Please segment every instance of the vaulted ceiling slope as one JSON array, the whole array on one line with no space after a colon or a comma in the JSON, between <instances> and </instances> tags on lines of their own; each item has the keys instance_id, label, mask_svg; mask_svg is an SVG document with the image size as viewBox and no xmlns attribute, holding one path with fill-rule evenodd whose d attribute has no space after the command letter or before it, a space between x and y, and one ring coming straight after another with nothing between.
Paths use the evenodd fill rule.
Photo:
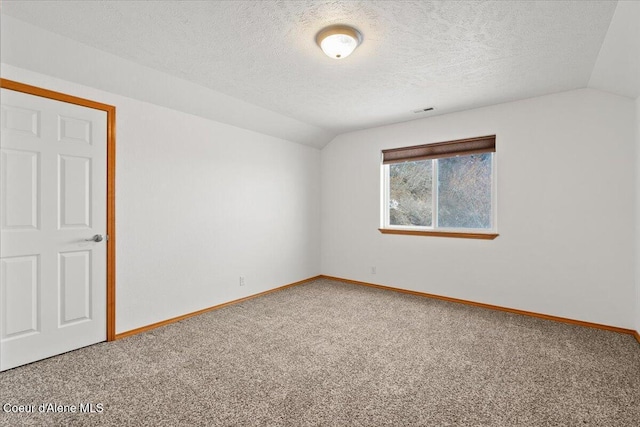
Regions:
<instances>
[{"instance_id":1,"label":"vaulted ceiling slope","mask_svg":"<svg viewBox=\"0 0 640 427\"><path fill-rule=\"evenodd\" d=\"M632 98L640 98L640 1L635 0L631 1L619 1L592 73L588 86L597 89Z\"/></svg>"},{"instance_id":2,"label":"vaulted ceiling slope","mask_svg":"<svg viewBox=\"0 0 640 427\"><path fill-rule=\"evenodd\" d=\"M268 134L288 138L320 148L339 133L573 89L586 87L594 77L596 86L611 77L591 76L617 5L616 1L400 1L107 1L59 1L41 2L4 0L2 14L192 84L221 99L233 100L228 107L238 109L232 117L248 124L259 114ZM326 25L347 23L361 30L365 40L352 56L339 61L325 57L315 43L315 34ZM413 110L434 106L432 113L415 114ZM297 129L294 133L284 131L289 127Z\"/></svg>"}]
</instances>

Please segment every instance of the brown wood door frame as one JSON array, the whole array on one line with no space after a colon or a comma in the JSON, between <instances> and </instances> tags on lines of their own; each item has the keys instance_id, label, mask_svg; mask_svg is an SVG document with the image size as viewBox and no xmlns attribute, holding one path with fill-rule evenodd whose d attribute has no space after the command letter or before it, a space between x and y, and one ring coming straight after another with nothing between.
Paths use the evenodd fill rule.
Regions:
<instances>
[{"instance_id":1,"label":"brown wood door frame","mask_svg":"<svg viewBox=\"0 0 640 427\"><path fill-rule=\"evenodd\" d=\"M107 341L112 341L116 338L115 329L115 279L116 253L115 248L116 240L115 217L115 152L116 108L113 106L74 96L6 79L0 77L0 87L6 89L77 105L107 112L107 234L109 238L107 242L106 296L107 306L106 314L107 318Z\"/></svg>"}]
</instances>

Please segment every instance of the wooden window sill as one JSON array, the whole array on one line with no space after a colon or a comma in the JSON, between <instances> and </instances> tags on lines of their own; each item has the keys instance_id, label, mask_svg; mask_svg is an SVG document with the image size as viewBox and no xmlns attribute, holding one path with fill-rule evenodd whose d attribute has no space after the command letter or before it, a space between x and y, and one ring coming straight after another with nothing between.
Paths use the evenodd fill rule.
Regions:
<instances>
[{"instance_id":1,"label":"wooden window sill","mask_svg":"<svg viewBox=\"0 0 640 427\"><path fill-rule=\"evenodd\" d=\"M412 230L380 228L379 231L384 234L412 235L421 236L449 237L452 238L462 238L475 239L492 240L499 236L499 234L487 233L475 233L457 232L435 231Z\"/></svg>"}]
</instances>

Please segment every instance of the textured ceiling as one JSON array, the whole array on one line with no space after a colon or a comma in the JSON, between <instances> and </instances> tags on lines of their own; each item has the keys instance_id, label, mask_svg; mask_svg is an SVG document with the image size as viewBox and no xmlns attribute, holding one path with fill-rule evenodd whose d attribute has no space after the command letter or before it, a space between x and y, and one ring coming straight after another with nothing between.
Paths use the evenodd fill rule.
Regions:
<instances>
[{"instance_id":1,"label":"textured ceiling","mask_svg":"<svg viewBox=\"0 0 640 427\"><path fill-rule=\"evenodd\" d=\"M279 1L5 1L2 5L2 13L106 51L302 121L337 133L578 88L586 87L617 3L600 1ZM327 58L315 44L314 37L324 26L338 23L349 24L359 29L364 37L363 44L349 57L339 61ZM424 107L435 107L435 112L416 114L411 111Z\"/></svg>"}]
</instances>

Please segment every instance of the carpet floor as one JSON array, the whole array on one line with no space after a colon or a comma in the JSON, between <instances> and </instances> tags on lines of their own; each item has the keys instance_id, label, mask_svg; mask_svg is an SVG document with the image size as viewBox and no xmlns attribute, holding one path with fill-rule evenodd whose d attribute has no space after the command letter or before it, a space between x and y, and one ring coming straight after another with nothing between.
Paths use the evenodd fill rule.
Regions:
<instances>
[{"instance_id":1,"label":"carpet floor","mask_svg":"<svg viewBox=\"0 0 640 427\"><path fill-rule=\"evenodd\" d=\"M0 404L34 405L37 413L0 413L0 425L11 426L484 426L638 426L640 418L640 347L632 336L322 279L233 305L125 339L92 346L0 373ZM94 413L38 413L38 406L43 403L66 405L93 404Z\"/></svg>"}]
</instances>

